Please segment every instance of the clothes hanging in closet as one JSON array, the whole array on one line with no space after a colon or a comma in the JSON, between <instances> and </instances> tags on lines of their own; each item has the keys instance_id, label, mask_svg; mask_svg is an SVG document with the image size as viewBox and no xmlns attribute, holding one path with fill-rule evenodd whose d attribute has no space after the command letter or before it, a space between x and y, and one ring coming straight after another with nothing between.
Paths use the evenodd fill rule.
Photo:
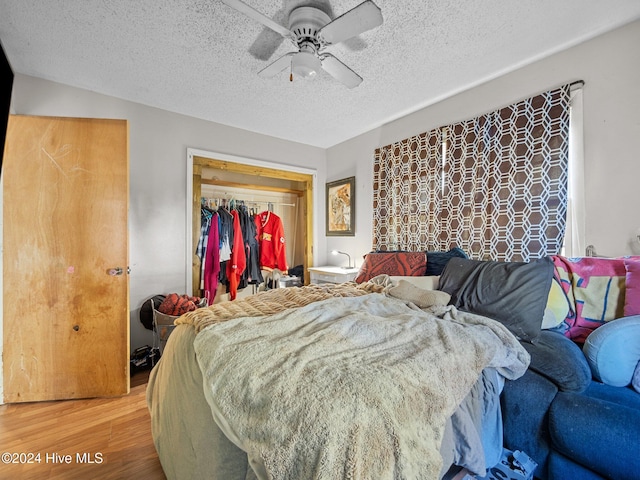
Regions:
<instances>
[{"instance_id":1,"label":"clothes hanging in closet","mask_svg":"<svg viewBox=\"0 0 640 480\"><path fill-rule=\"evenodd\" d=\"M260 214L250 214L244 202L231 200L213 210L207 206L215 202L204 202L201 211L201 233L196 251L201 263L201 273L200 288L202 295L207 298L209 304L213 305L219 284L224 284L231 300L236 298L237 290L245 288L250 284L262 284L265 280L262 274L262 269L269 271L277 269L287 272L284 235L284 230L281 219L271 211L265 211Z\"/></svg>"},{"instance_id":2,"label":"clothes hanging in closet","mask_svg":"<svg viewBox=\"0 0 640 480\"><path fill-rule=\"evenodd\" d=\"M234 237L231 249L231 259L227 262L226 271L228 282L228 291L230 300L235 300L241 277L246 267L246 258L245 247L240 224L239 215L235 209L230 212L233 217L233 235Z\"/></svg>"},{"instance_id":3,"label":"clothes hanging in closet","mask_svg":"<svg viewBox=\"0 0 640 480\"><path fill-rule=\"evenodd\" d=\"M233 218L229 211L223 207L217 209L220 216L219 225L220 256L220 261L223 262L228 261L231 257L231 247L233 243L233 237L234 233L233 228Z\"/></svg>"},{"instance_id":4,"label":"clothes hanging in closet","mask_svg":"<svg viewBox=\"0 0 640 480\"><path fill-rule=\"evenodd\" d=\"M200 282L199 287L201 291L204 287L204 259L211 219L213 212L209 209L203 206L201 208L201 220L200 235L196 250L196 254L200 260Z\"/></svg>"},{"instance_id":5,"label":"clothes hanging in closet","mask_svg":"<svg viewBox=\"0 0 640 480\"><path fill-rule=\"evenodd\" d=\"M219 273L220 273L220 258L219 225L219 213L214 213L211 218L206 250L205 250L203 279L204 295L207 299L209 305L213 304L217 290Z\"/></svg>"},{"instance_id":6,"label":"clothes hanging in closet","mask_svg":"<svg viewBox=\"0 0 640 480\"><path fill-rule=\"evenodd\" d=\"M264 211L255 216L255 223L259 248L260 267L265 270L271 271L277 268L286 274L288 271L288 267L286 259L286 254L284 230L282 220L274 213L270 211Z\"/></svg>"},{"instance_id":7,"label":"clothes hanging in closet","mask_svg":"<svg viewBox=\"0 0 640 480\"><path fill-rule=\"evenodd\" d=\"M230 212L224 207L218 207L219 219L219 224L220 264L219 283L221 283L228 287L227 268L227 264L231 257L231 250L234 239L233 222L233 217Z\"/></svg>"},{"instance_id":8,"label":"clothes hanging in closet","mask_svg":"<svg viewBox=\"0 0 640 480\"><path fill-rule=\"evenodd\" d=\"M244 288L249 284L261 284L264 280L261 271L259 261L259 247L254 219L250 214L246 206L242 205L236 208L238 210L242 233L245 245L246 263L246 267L240 282L239 288Z\"/></svg>"},{"instance_id":9,"label":"clothes hanging in closet","mask_svg":"<svg viewBox=\"0 0 640 480\"><path fill-rule=\"evenodd\" d=\"M206 255L209 241L209 235L211 231L211 225L214 215L216 215L215 223L217 223L217 216L214 211L202 205L201 210L201 232L196 250L196 254L200 260L200 278L199 289L202 291L206 291L205 280L208 274L207 269L215 268L215 263L213 266L210 261L207 263Z\"/></svg>"},{"instance_id":10,"label":"clothes hanging in closet","mask_svg":"<svg viewBox=\"0 0 640 480\"><path fill-rule=\"evenodd\" d=\"M201 230L196 252L200 260L201 267L199 288L202 292L202 296L207 298L208 304L213 304L217 291L218 284L224 282L226 285L226 261L230 258L231 252L230 244L233 240L233 217L229 212L222 208L215 211L203 205L201 209Z\"/></svg>"}]
</instances>

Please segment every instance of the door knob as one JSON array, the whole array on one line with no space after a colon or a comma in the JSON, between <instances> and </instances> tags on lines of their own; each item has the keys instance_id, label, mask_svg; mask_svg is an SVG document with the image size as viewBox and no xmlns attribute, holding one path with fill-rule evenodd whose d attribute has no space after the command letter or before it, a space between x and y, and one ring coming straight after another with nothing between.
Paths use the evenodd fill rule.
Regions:
<instances>
[{"instance_id":1,"label":"door knob","mask_svg":"<svg viewBox=\"0 0 640 480\"><path fill-rule=\"evenodd\" d=\"M118 276L123 274L124 272L123 268L121 267L116 267L108 270L107 273L112 276Z\"/></svg>"}]
</instances>

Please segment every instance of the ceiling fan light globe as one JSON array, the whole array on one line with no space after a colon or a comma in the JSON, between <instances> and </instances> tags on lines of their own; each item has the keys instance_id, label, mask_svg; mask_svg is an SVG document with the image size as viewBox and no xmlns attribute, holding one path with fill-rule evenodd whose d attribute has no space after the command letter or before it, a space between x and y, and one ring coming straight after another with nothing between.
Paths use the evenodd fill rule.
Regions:
<instances>
[{"instance_id":1,"label":"ceiling fan light globe","mask_svg":"<svg viewBox=\"0 0 640 480\"><path fill-rule=\"evenodd\" d=\"M320 59L313 54L306 52L299 52L293 56L291 66L293 75L296 76L311 80L317 76L318 72L322 67Z\"/></svg>"}]
</instances>

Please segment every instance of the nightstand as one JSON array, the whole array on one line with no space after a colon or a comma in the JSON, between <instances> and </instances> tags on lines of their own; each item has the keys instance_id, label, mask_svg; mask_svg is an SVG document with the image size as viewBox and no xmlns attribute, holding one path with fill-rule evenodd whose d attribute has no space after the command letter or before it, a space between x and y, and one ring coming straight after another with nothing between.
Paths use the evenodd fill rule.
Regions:
<instances>
[{"instance_id":1,"label":"nightstand","mask_svg":"<svg viewBox=\"0 0 640 480\"><path fill-rule=\"evenodd\" d=\"M320 267L312 267L308 269L310 276L310 283L314 284L331 283L343 283L353 281L356 277L359 271L359 268L347 268L335 266L324 266Z\"/></svg>"}]
</instances>

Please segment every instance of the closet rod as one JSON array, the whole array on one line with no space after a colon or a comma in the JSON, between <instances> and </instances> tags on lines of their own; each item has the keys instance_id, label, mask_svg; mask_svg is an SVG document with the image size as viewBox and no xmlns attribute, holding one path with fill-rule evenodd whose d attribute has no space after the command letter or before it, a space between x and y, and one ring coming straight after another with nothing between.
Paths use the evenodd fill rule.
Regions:
<instances>
[{"instance_id":1,"label":"closet rod","mask_svg":"<svg viewBox=\"0 0 640 480\"><path fill-rule=\"evenodd\" d=\"M256 190L268 191L282 193L287 193L294 194L298 196L303 196L304 192L300 190L293 189L282 187L269 186L252 184L247 184L236 182L226 181L214 179L201 179L201 184L204 184L216 186L222 186L245 189Z\"/></svg>"},{"instance_id":2,"label":"closet rod","mask_svg":"<svg viewBox=\"0 0 640 480\"><path fill-rule=\"evenodd\" d=\"M201 203L203 203L202 200L210 201L220 203L220 201L224 201L227 203L234 201L240 204L260 205L270 204L274 205L295 207L296 204L273 201L244 200L233 198L228 198L214 197L216 198L201 197Z\"/></svg>"}]
</instances>

